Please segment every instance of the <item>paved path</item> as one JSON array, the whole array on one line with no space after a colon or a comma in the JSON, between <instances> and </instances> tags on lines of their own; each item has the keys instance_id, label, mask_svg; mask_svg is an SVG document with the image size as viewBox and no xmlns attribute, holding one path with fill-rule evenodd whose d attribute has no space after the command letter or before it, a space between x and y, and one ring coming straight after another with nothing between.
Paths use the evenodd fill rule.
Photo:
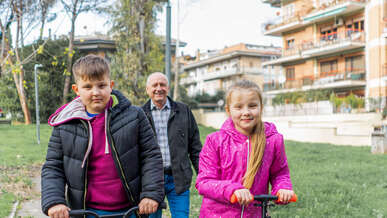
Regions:
<instances>
[{"instance_id":1,"label":"paved path","mask_svg":"<svg viewBox=\"0 0 387 218\"><path fill-rule=\"evenodd\" d=\"M40 189L41 186L40 183L40 176L32 179L33 185L33 192L37 192L32 196L37 196L30 200L20 203L22 204L18 207L21 208L17 211L16 216L18 218L32 218L30 217L37 218L48 218L41 211Z\"/></svg>"},{"instance_id":2,"label":"paved path","mask_svg":"<svg viewBox=\"0 0 387 218\"><path fill-rule=\"evenodd\" d=\"M41 202L40 198L41 186L40 176L37 177L32 179L33 185L33 192L35 192L33 196L38 196L28 201L23 202L18 208L20 208L16 213L16 217L8 217L11 218L45 218L49 217L47 216L41 212ZM162 218L165 218L170 217L163 214Z\"/></svg>"}]
</instances>

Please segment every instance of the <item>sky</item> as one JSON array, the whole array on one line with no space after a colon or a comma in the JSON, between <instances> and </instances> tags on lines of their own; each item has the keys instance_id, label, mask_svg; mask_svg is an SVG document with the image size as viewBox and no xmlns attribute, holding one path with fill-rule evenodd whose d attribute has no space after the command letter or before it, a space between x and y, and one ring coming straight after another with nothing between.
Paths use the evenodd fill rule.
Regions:
<instances>
[{"instance_id":1,"label":"sky","mask_svg":"<svg viewBox=\"0 0 387 218\"><path fill-rule=\"evenodd\" d=\"M259 0L180 0L180 30L179 39L187 43L187 47L183 49L184 53L193 55L197 49L203 50L220 49L232 45L240 43L247 43L261 45L269 45L271 44L279 46L281 42L280 38L274 37L263 36L262 29L262 23L275 16L275 12L280 9L275 8L271 8L269 4L264 4ZM172 0L172 37L176 38L177 29L176 14L176 8L177 0ZM158 33L165 34L166 24L165 13L160 15Z\"/></svg>"},{"instance_id":2,"label":"sky","mask_svg":"<svg viewBox=\"0 0 387 218\"><path fill-rule=\"evenodd\" d=\"M269 19L275 17L275 13L279 8L273 8L268 4L264 4L259 0L180 0L180 15L179 36L180 40L187 43L186 47L180 50L185 54L195 55L195 51L199 49L203 51L215 49L219 49L239 43L247 43L261 45L280 45L281 41L278 37L263 36L262 29L262 24ZM105 33L109 30L109 26L104 24L108 18L100 15L96 16L90 13L79 15L76 24L76 35L89 35L95 32ZM51 33L57 35L67 34L70 29L70 19L62 13L52 22L48 23L44 34L48 37L48 28L51 28ZM177 0L170 0L172 13L171 24L172 37L177 38ZM156 33L162 35L166 35L166 17L165 6L163 12L159 14L158 19ZM56 8L53 12L60 12L61 8Z\"/></svg>"}]
</instances>

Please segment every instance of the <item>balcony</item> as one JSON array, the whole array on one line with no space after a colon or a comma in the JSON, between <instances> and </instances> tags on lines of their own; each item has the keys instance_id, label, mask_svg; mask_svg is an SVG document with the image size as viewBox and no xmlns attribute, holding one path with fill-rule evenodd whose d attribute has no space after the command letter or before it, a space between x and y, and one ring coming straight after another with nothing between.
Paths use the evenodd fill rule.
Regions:
<instances>
[{"instance_id":1,"label":"balcony","mask_svg":"<svg viewBox=\"0 0 387 218\"><path fill-rule=\"evenodd\" d=\"M307 26L311 24L328 20L346 14L363 9L365 8L367 0L332 0L329 4L326 3L317 8L311 5L309 7L299 11L296 11L292 17L293 18L285 17L281 17L278 21L272 20L267 22L265 29L264 35L281 36L282 33L297 29L301 27Z\"/></svg>"},{"instance_id":2,"label":"balcony","mask_svg":"<svg viewBox=\"0 0 387 218\"><path fill-rule=\"evenodd\" d=\"M282 57L275 60L269 61L262 63L263 66L270 65L280 65L280 64L292 62L308 58L343 52L346 51L359 48L365 48L365 34L366 33L352 30L347 30L346 34L341 34L333 33L327 36L321 37L319 41L315 43L311 40L307 40L300 44L295 45L293 48L283 50Z\"/></svg>"},{"instance_id":3,"label":"balcony","mask_svg":"<svg viewBox=\"0 0 387 218\"><path fill-rule=\"evenodd\" d=\"M340 88L363 87L366 85L365 76L365 69L353 69L343 72L333 72L321 73L317 78L313 78L313 76L304 76L303 78L296 80L287 80L283 86L272 87L269 89L263 90L268 94L277 94L296 91L305 91L315 89L326 89L335 88L340 89Z\"/></svg>"},{"instance_id":4,"label":"balcony","mask_svg":"<svg viewBox=\"0 0 387 218\"><path fill-rule=\"evenodd\" d=\"M281 33L289 31L304 26L302 22L302 17L298 14L297 14L293 17L289 18L288 16L286 17L280 17L279 19L268 21L267 25L265 26L265 30L264 35L281 36Z\"/></svg>"},{"instance_id":5,"label":"balcony","mask_svg":"<svg viewBox=\"0 0 387 218\"><path fill-rule=\"evenodd\" d=\"M240 68L236 68L224 70L220 70L211 72L207 72L207 73L203 75L203 80L205 81L219 79L237 75L247 74L260 75L264 73L264 69L260 68L253 68L244 67Z\"/></svg>"},{"instance_id":6,"label":"balcony","mask_svg":"<svg viewBox=\"0 0 387 218\"><path fill-rule=\"evenodd\" d=\"M300 80L287 80L285 83L285 84L284 88L287 89L297 89L302 87L302 81Z\"/></svg>"},{"instance_id":7,"label":"balcony","mask_svg":"<svg viewBox=\"0 0 387 218\"><path fill-rule=\"evenodd\" d=\"M344 34L340 34L334 33L332 35L321 37L319 41L316 43L311 42L311 41L303 43L301 46L302 54L302 58L306 58L325 55L335 53L341 52L358 48L362 48L365 47L365 36L364 32L346 31L348 32Z\"/></svg>"},{"instance_id":8,"label":"balcony","mask_svg":"<svg viewBox=\"0 0 387 218\"><path fill-rule=\"evenodd\" d=\"M276 7L280 7L281 5L281 0L260 0L263 2L261 3L267 3L272 5L270 6Z\"/></svg>"},{"instance_id":9,"label":"balcony","mask_svg":"<svg viewBox=\"0 0 387 218\"><path fill-rule=\"evenodd\" d=\"M387 16L386 16L383 18L384 26L382 37L383 37L387 38Z\"/></svg>"},{"instance_id":10,"label":"balcony","mask_svg":"<svg viewBox=\"0 0 387 218\"><path fill-rule=\"evenodd\" d=\"M312 22L312 23L324 21L335 17L339 15L347 14L356 11L360 10L365 8L367 0L332 0L330 3L321 5L320 8L304 17L302 18L306 22Z\"/></svg>"},{"instance_id":11,"label":"balcony","mask_svg":"<svg viewBox=\"0 0 387 218\"><path fill-rule=\"evenodd\" d=\"M187 77L183 78L180 78L180 84L183 85L187 85L194 84L198 81L193 77Z\"/></svg>"},{"instance_id":12,"label":"balcony","mask_svg":"<svg viewBox=\"0 0 387 218\"><path fill-rule=\"evenodd\" d=\"M270 65L279 65L283 63L295 61L303 59L303 58L301 55L301 51L298 47L298 46L296 47L285 49L283 51L282 57L271 61L267 61L262 63L263 66Z\"/></svg>"},{"instance_id":13,"label":"balcony","mask_svg":"<svg viewBox=\"0 0 387 218\"><path fill-rule=\"evenodd\" d=\"M270 82L266 82L268 83L264 83L263 90L265 92L275 90L281 89L283 88L283 84Z\"/></svg>"},{"instance_id":14,"label":"balcony","mask_svg":"<svg viewBox=\"0 0 387 218\"><path fill-rule=\"evenodd\" d=\"M319 77L316 79L313 85L313 88L338 88L353 87L364 86L366 85L365 76L365 70L363 69L354 69L343 72L331 72L323 73L325 72L320 73Z\"/></svg>"}]
</instances>

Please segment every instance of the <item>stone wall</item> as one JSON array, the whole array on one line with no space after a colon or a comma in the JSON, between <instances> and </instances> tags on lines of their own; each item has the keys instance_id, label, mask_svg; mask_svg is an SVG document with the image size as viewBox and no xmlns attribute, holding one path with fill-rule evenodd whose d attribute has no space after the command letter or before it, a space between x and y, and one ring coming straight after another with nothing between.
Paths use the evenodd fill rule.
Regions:
<instances>
[{"instance_id":1,"label":"stone wall","mask_svg":"<svg viewBox=\"0 0 387 218\"><path fill-rule=\"evenodd\" d=\"M363 146L371 146L372 141L371 136L375 126L380 126L381 124L382 116L378 113L366 113L352 114L347 114L312 115L306 116L264 116L264 121L272 122L276 125L279 132L283 134L285 139L306 142L311 142L330 143L340 145ZM203 110L195 110L194 113L197 122L203 125L219 129L224 121L228 118L225 112L203 112Z\"/></svg>"}]
</instances>

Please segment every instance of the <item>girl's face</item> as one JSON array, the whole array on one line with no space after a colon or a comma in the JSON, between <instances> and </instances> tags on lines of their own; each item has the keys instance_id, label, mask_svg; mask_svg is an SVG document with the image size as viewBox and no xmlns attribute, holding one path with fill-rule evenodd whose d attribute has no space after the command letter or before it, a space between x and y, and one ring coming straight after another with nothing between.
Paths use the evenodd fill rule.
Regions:
<instances>
[{"instance_id":1,"label":"girl's face","mask_svg":"<svg viewBox=\"0 0 387 218\"><path fill-rule=\"evenodd\" d=\"M251 134L254 128L260 120L259 114L261 109L260 106L260 99L257 92L252 90L247 90L237 89L231 93L230 99L230 103L226 109L226 111L231 118L234 124L236 129L241 133L248 136Z\"/></svg>"}]
</instances>

